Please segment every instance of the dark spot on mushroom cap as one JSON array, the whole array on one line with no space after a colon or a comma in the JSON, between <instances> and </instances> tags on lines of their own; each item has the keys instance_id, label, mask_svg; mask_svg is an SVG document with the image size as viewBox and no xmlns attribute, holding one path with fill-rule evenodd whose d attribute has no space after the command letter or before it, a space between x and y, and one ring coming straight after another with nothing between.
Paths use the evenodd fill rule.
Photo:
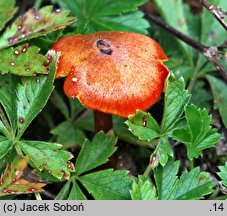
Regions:
<instances>
[{"instance_id":1,"label":"dark spot on mushroom cap","mask_svg":"<svg viewBox=\"0 0 227 216\"><path fill-rule=\"evenodd\" d=\"M99 49L101 53L108 55L111 55L113 51L110 47L110 45L107 41L103 40L98 40L96 43L97 48Z\"/></svg>"}]
</instances>

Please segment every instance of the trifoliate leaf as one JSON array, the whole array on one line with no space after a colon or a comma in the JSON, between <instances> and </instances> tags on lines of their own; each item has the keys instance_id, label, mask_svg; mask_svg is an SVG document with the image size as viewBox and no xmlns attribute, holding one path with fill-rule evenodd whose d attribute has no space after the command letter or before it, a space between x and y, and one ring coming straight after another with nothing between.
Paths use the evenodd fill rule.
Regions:
<instances>
[{"instance_id":1,"label":"trifoliate leaf","mask_svg":"<svg viewBox=\"0 0 227 216\"><path fill-rule=\"evenodd\" d=\"M179 166L179 162L177 161L173 162L172 160L169 160L165 167L160 166L155 169L155 181L157 186L158 192L158 196L160 200L184 200L201 199L206 195L212 193L212 188L215 184L211 179L210 174L206 172L201 172L198 167L189 172L188 171L184 171L180 178L176 176L178 172Z\"/></svg>"},{"instance_id":2,"label":"trifoliate leaf","mask_svg":"<svg viewBox=\"0 0 227 216\"><path fill-rule=\"evenodd\" d=\"M165 83L165 99L164 97L165 102L164 107L164 111L161 126L161 133L165 133L168 132L179 119L184 109L190 98L190 96L185 88L184 80L182 77L177 80L172 76L170 75L168 79Z\"/></svg>"},{"instance_id":3,"label":"trifoliate leaf","mask_svg":"<svg viewBox=\"0 0 227 216\"><path fill-rule=\"evenodd\" d=\"M227 114L226 110L227 104L227 93L226 95L227 89L227 85L222 81L221 80L216 78L212 76L206 76L210 84L214 98L214 108L218 109L222 118L222 120L226 128L227 128Z\"/></svg>"},{"instance_id":4,"label":"trifoliate leaf","mask_svg":"<svg viewBox=\"0 0 227 216\"><path fill-rule=\"evenodd\" d=\"M178 128L174 130L172 135L171 136L175 139L185 144L187 148L187 154L190 160L197 157L202 154L202 150L209 148L213 146L219 141L221 137L220 134L218 134L216 129L211 129L211 116L209 116L207 110L205 109L200 109L194 106L195 105L191 105L186 107L185 111L185 115L187 120L187 127L185 128Z\"/></svg>"},{"instance_id":5,"label":"trifoliate leaf","mask_svg":"<svg viewBox=\"0 0 227 216\"><path fill-rule=\"evenodd\" d=\"M14 7L15 3L15 0L1 0L0 5L0 31L4 28L5 24L11 19L12 19L14 14L17 12L17 8Z\"/></svg>"},{"instance_id":6,"label":"trifoliate leaf","mask_svg":"<svg viewBox=\"0 0 227 216\"><path fill-rule=\"evenodd\" d=\"M226 188L227 186L227 162L223 165L225 166L220 166L218 167L220 171L220 172L217 173L222 180L221 182Z\"/></svg>"},{"instance_id":7,"label":"trifoliate leaf","mask_svg":"<svg viewBox=\"0 0 227 216\"><path fill-rule=\"evenodd\" d=\"M152 184L150 179L148 178L142 177L144 176L139 176L137 180L133 180L132 190L130 192L132 199L133 200L157 200L156 190L154 186Z\"/></svg>"},{"instance_id":8,"label":"trifoliate leaf","mask_svg":"<svg viewBox=\"0 0 227 216\"><path fill-rule=\"evenodd\" d=\"M130 191L132 183L132 181L129 177L127 171L123 170L119 170L113 171L112 169L108 169L106 170L100 171L85 175L78 178L79 180L92 196L97 200L125 200L130 199Z\"/></svg>"},{"instance_id":9,"label":"trifoliate leaf","mask_svg":"<svg viewBox=\"0 0 227 216\"><path fill-rule=\"evenodd\" d=\"M61 150L62 145L54 143L50 143L38 141L21 141L20 140L19 145L21 149L29 158L29 159L36 168L40 170L46 170L52 175L60 179L62 178L69 179L70 175L70 172L74 170L74 167L72 167L72 163L68 162L73 156L68 152L64 150Z\"/></svg>"},{"instance_id":10,"label":"trifoliate leaf","mask_svg":"<svg viewBox=\"0 0 227 216\"><path fill-rule=\"evenodd\" d=\"M136 114L129 116L128 121L126 121L126 123L128 126L130 131L141 140L147 141L151 141L151 140L160 136L160 129L158 124L154 118L148 113L138 110L137 110Z\"/></svg>"},{"instance_id":11,"label":"trifoliate leaf","mask_svg":"<svg viewBox=\"0 0 227 216\"><path fill-rule=\"evenodd\" d=\"M13 145L13 141L8 140L6 137L0 136L0 159L1 161L3 157L9 152Z\"/></svg>"},{"instance_id":12,"label":"trifoliate leaf","mask_svg":"<svg viewBox=\"0 0 227 216\"><path fill-rule=\"evenodd\" d=\"M32 181L31 175L29 180L27 179L26 178L26 174L25 176L24 172L27 167L28 157L24 157L23 159L16 157L12 164L8 165L7 166L0 180L0 196L4 196L14 194L21 194L39 192L43 191L43 187L46 185L43 183Z\"/></svg>"},{"instance_id":13,"label":"trifoliate leaf","mask_svg":"<svg viewBox=\"0 0 227 216\"><path fill-rule=\"evenodd\" d=\"M104 132L99 132L93 139L91 143L89 140L85 140L85 141L82 146L82 148L77 158L75 166L77 176L78 175L82 173L83 173L103 164L107 162L109 157L114 153L116 149L115 145L118 139L111 134L110 133L106 135Z\"/></svg>"},{"instance_id":14,"label":"trifoliate leaf","mask_svg":"<svg viewBox=\"0 0 227 216\"><path fill-rule=\"evenodd\" d=\"M16 91L17 99L16 97L17 111L17 120L18 132L17 136L20 138L24 132L31 122L44 107L48 100L54 88L53 84L55 75L56 63L59 56L58 54L54 56L52 56L52 62L49 66L50 74L49 72L48 76L43 75L38 77L27 77L21 78L21 83L18 84Z\"/></svg>"},{"instance_id":15,"label":"trifoliate leaf","mask_svg":"<svg viewBox=\"0 0 227 216\"><path fill-rule=\"evenodd\" d=\"M143 18L143 13L140 11L138 11L138 7L146 2L146 0L123 0L125 1L117 0L114 1L110 0L90 0L86 1L80 0L75 1L67 0L52 0L53 3L58 3L61 7L70 9L75 16L78 17L78 22L76 23L77 29L77 33L89 33L97 31L106 30L112 30L131 31L141 33L147 33L147 28L149 27L149 23Z\"/></svg>"},{"instance_id":16,"label":"trifoliate leaf","mask_svg":"<svg viewBox=\"0 0 227 216\"><path fill-rule=\"evenodd\" d=\"M159 138L157 147L156 151L157 151L158 162L163 166L167 163L169 156L173 157L173 150L169 141L167 137L163 136Z\"/></svg>"},{"instance_id":17,"label":"trifoliate leaf","mask_svg":"<svg viewBox=\"0 0 227 216\"><path fill-rule=\"evenodd\" d=\"M13 23L4 33L0 39L0 50L21 42L26 40L44 35L63 28L76 20L68 14L71 13L67 10L57 10L53 11L53 6L46 6L37 11L33 8L29 10L22 16L16 19Z\"/></svg>"},{"instance_id":18,"label":"trifoliate leaf","mask_svg":"<svg viewBox=\"0 0 227 216\"><path fill-rule=\"evenodd\" d=\"M83 131L76 128L73 123L72 121L65 121L61 123L56 127L51 130L51 133L57 136L57 142L62 144L64 148L69 148L77 145L81 146L83 144L86 137Z\"/></svg>"},{"instance_id":19,"label":"trifoliate leaf","mask_svg":"<svg viewBox=\"0 0 227 216\"><path fill-rule=\"evenodd\" d=\"M0 51L0 58L2 61L0 65L0 73L4 74L6 73L10 73L22 76L32 76L38 74L47 74L48 72L48 67L47 69L48 62L44 55L38 54L38 53L40 49L37 47L33 46L29 47L28 44L24 44L15 48L11 48L4 50Z\"/></svg>"}]
</instances>

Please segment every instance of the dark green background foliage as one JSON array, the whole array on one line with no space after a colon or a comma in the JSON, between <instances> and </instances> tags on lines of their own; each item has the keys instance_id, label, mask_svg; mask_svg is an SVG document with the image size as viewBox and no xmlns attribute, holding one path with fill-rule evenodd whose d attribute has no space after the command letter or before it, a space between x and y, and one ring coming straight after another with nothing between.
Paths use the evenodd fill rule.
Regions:
<instances>
[{"instance_id":1,"label":"dark green background foliage","mask_svg":"<svg viewBox=\"0 0 227 216\"><path fill-rule=\"evenodd\" d=\"M148 5L146 0L75 0L29 1L1 0L0 5L0 163L1 180L0 195L3 199L7 194L14 200L22 197L11 193L24 194L42 190L43 185L38 183L37 179L45 183L52 182L54 193L48 185L44 188L49 193L42 195L46 198L78 200L91 199L123 199L142 200L205 199L210 198L227 199L222 193L227 186L227 152L216 154L217 143L227 145L220 139L227 127L227 85L220 77L216 69L202 54L174 36L151 23L145 17L145 13L154 13L167 23L198 42L208 46L220 47L220 61L227 70L226 51L224 47L226 43L227 33L214 17L198 3L186 4L179 0L153 0ZM139 110L127 119L113 117L113 129L107 133L101 132L94 134L93 112L84 108L77 99L70 100L65 97L62 90L63 80L54 80L59 55L55 53L44 56L52 44L65 35L92 33L98 31L115 31L135 32L148 35L160 43L170 60L166 64L171 72L165 83L164 93L159 102L146 112ZM25 171L27 160L34 179L23 185L14 184L15 170ZM211 0L209 2L227 10L227 0ZM105 165L113 154L117 159L115 170ZM34 199L29 194L27 199Z\"/></svg>"}]
</instances>

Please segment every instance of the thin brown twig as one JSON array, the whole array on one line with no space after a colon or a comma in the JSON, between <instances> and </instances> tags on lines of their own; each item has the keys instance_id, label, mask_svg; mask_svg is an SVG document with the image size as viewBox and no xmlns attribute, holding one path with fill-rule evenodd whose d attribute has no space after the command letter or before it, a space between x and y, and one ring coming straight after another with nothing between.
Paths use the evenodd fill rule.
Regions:
<instances>
[{"instance_id":1,"label":"thin brown twig","mask_svg":"<svg viewBox=\"0 0 227 216\"><path fill-rule=\"evenodd\" d=\"M220 63L218 59L219 53L217 47L209 47L202 44L189 37L188 36L169 25L165 23L160 19L157 17L150 14L146 14L146 18L152 22L153 23L161 27L167 31L174 35L179 39L183 41L189 45L203 54L216 68L220 73L220 74L227 83L227 69L224 68Z\"/></svg>"},{"instance_id":2,"label":"thin brown twig","mask_svg":"<svg viewBox=\"0 0 227 216\"><path fill-rule=\"evenodd\" d=\"M213 14L213 15L223 27L223 29L224 27L226 31L227 29L227 22L226 24L224 19L227 14L227 12L218 6L215 6L211 4L206 0L200 0L201 4L206 8L210 11L209 12Z\"/></svg>"}]
</instances>

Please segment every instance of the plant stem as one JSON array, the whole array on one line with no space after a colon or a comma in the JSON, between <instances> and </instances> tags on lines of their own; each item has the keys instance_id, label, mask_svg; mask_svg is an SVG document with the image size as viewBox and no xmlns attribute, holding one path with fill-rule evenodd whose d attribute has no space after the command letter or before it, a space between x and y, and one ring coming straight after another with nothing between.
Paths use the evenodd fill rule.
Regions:
<instances>
[{"instance_id":1,"label":"plant stem","mask_svg":"<svg viewBox=\"0 0 227 216\"><path fill-rule=\"evenodd\" d=\"M148 177L151 171L152 171L152 167L150 163L149 163L146 169L143 174L144 177Z\"/></svg>"},{"instance_id":2,"label":"plant stem","mask_svg":"<svg viewBox=\"0 0 227 216\"><path fill-rule=\"evenodd\" d=\"M22 157L24 157L23 153L20 148L17 144L15 144L15 148L18 155Z\"/></svg>"},{"instance_id":3,"label":"plant stem","mask_svg":"<svg viewBox=\"0 0 227 216\"><path fill-rule=\"evenodd\" d=\"M36 198L36 200L42 200L42 198L40 194L41 193L35 192L34 194Z\"/></svg>"},{"instance_id":4,"label":"plant stem","mask_svg":"<svg viewBox=\"0 0 227 216\"><path fill-rule=\"evenodd\" d=\"M194 159L190 160L189 159L189 164L190 170L194 169Z\"/></svg>"},{"instance_id":5,"label":"plant stem","mask_svg":"<svg viewBox=\"0 0 227 216\"><path fill-rule=\"evenodd\" d=\"M223 195L221 196L219 196L212 199L214 200L226 200L227 199L227 195Z\"/></svg>"},{"instance_id":6,"label":"plant stem","mask_svg":"<svg viewBox=\"0 0 227 216\"><path fill-rule=\"evenodd\" d=\"M106 133L107 132L113 128L112 117L112 115L110 114L108 114L98 111L95 110L94 113L95 130L96 133L102 130L103 131Z\"/></svg>"},{"instance_id":7,"label":"plant stem","mask_svg":"<svg viewBox=\"0 0 227 216\"><path fill-rule=\"evenodd\" d=\"M211 200L212 200L217 197L218 193L220 192L220 188L218 187L217 187L208 199Z\"/></svg>"},{"instance_id":8,"label":"plant stem","mask_svg":"<svg viewBox=\"0 0 227 216\"><path fill-rule=\"evenodd\" d=\"M157 159L158 161L157 152L157 147L152 154L150 158L149 164L148 165L146 169L143 174L144 177L148 177L150 173L157 165Z\"/></svg>"}]
</instances>

